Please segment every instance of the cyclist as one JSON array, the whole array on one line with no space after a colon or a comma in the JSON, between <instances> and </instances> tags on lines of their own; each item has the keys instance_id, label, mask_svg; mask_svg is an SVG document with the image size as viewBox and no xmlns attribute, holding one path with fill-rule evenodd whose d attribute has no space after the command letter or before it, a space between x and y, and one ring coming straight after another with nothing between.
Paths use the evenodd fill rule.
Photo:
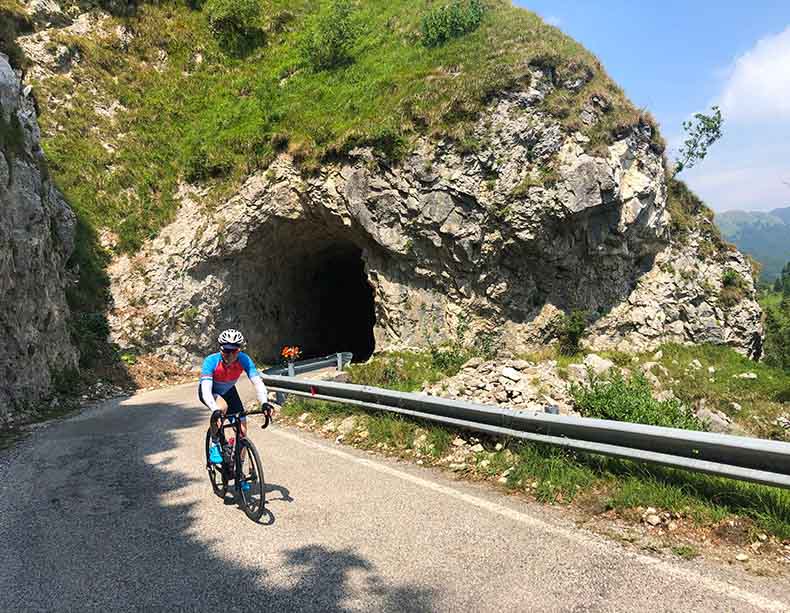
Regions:
<instances>
[{"instance_id":1,"label":"cyclist","mask_svg":"<svg viewBox=\"0 0 790 613\"><path fill-rule=\"evenodd\" d=\"M222 463L222 458L218 442L219 428L223 417L233 420L235 414L243 411L243 406L235 385L244 370L255 388L257 397L263 409L271 414L273 407L267 401L267 390L251 358L240 350L245 341L243 335L236 329L228 329L221 332L218 338L220 352L212 354L205 358L202 366L198 390L198 399L212 411L210 424L212 436L212 445L210 445L209 460L214 463ZM242 416L240 425L242 436L246 436L246 418ZM225 408L220 408L216 401L216 397L222 397L225 402Z\"/></svg>"}]
</instances>

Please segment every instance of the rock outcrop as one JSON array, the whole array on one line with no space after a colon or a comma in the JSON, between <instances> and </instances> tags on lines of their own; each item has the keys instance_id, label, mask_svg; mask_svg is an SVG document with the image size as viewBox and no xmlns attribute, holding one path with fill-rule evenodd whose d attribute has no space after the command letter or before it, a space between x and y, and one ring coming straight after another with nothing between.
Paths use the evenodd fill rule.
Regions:
<instances>
[{"instance_id":1,"label":"rock outcrop","mask_svg":"<svg viewBox=\"0 0 790 613\"><path fill-rule=\"evenodd\" d=\"M51 392L55 375L77 366L77 353L71 342L67 326L69 312L65 297L66 278L65 265L74 247L75 217L50 178L39 141L39 133L33 101L4 56L0 53L0 294L2 301L0 312L0 328L3 340L0 344L0 425Z\"/></svg>"},{"instance_id":2,"label":"rock outcrop","mask_svg":"<svg viewBox=\"0 0 790 613\"><path fill-rule=\"evenodd\" d=\"M635 288L623 302L593 325L588 344L599 350L609 349L650 351L663 342L723 344L731 346L744 354L757 359L761 358L763 331L761 321L761 310L756 300L756 292L749 262L738 250L725 251L712 258L699 255L701 237L694 233L683 241L668 246L657 255L652 269L640 277ZM734 277L739 288L735 299L728 300L725 286L728 273Z\"/></svg>"},{"instance_id":3,"label":"rock outcrop","mask_svg":"<svg viewBox=\"0 0 790 613\"><path fill-rule=\"evenodd\" d=\"M247 331L252 344L263 356L274 357L281 345L295 342L311 353L349 348L341 343L359 332L355 328L372 327L376 350L401 348L460 336L466 341L494 338L514 352L552 340L556 313L580 307L596 316L591 345L647 350L667 340L724 342L749 353L759 335L759 309L753 299L753 286L738 307L727 311L713 306L720 269L705 271L690 255L692 248L669 241L664 163L651 144L650 128L644 125L592 154L585 136L565 130L557 120L539 110L538 103L556 86L549 75L534 69L529 90L501 95L478 121L473 140L479 145L470 152L449 141L420 140L407 158L393 165L364 147L354 150L343 160L323 165L317 175L303 176L288 154L281 155L265 172L250 176L236 196L207 213L203 195L185 185L178 218L138 254L117 259L110 270L115 308L110 318L115 340L123 346L142 346L181 360L197 359L212 343L217 330L229 324ZM365 289L344 290L361 283L368 288L371 316L354 306L365 299ZM598 111L591 106L581 119L595 123ZM746 265L738 253L731 256L732 265L739 271ZM696 265L696 277L679 276ZM677 275L666 271L665 262L677 267Z\"/></svg>"}]
</instances>

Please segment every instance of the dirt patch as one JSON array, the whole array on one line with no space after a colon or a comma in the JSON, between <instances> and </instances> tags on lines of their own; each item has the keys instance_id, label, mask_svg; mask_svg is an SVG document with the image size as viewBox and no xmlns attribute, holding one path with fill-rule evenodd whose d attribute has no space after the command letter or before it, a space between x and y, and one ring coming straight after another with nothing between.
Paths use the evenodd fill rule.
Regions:
<instances>
[{"instance_id":1,"label":"dirt patch","mask_svg":"<svg viewBox=\"0 0 790 613\"><path fill-rule=\"evenodd\" d=\"M199 376L199 370L189 370L180 368L161 358L151 355L136 358L135 363L127 365L127 370L132 381L137 389L148 389L185 383L193 381L197 384Z\"/></svg>"}]
</instances>

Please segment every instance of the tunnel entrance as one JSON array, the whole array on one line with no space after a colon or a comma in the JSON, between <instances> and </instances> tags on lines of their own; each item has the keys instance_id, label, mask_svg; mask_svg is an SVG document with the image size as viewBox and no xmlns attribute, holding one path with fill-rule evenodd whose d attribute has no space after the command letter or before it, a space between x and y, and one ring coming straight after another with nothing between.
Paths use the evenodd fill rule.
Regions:
<instances>
[{"instance_id":1,"label":"tunnel entrance","mask_svg":"<svg viewBox=\"0 0 790 613\"><path fill-rule=\"evenodd\" d=\"M274 364L283 361L280 353L283 346L299 345L304 358L324 356L332 353L351 351L355 361L364 361L372 355L375 348L374 328L375 322L374 290L367 278L362 248L335 229L319 223L288 220L277 220L267 224L265 235L250 240L250 249L240 258L228 262L227 267L231 289L227 295L231 300L222 312L226 319L225 327L241 327L249 331L248 342L257 352L261 360Z\"/></svg>"},{"instance_id":2,"label":"tunnel entrance","mask_svg":"<svg viewBox=\"0 0 790 613\"><path fill-rule=\"evenodd\" d=\"M375 343L373 331L375 317L373 289L368 282L360 248L350 245L334 245L315 255L316 264L309 279L311 304L306 307L313 311L312 319L316 328L310 348L305 346L305 351L315 355L324 355L338 351L352 351L355 362L366 360L373 354Z\"/></svg>"}]
</instances>

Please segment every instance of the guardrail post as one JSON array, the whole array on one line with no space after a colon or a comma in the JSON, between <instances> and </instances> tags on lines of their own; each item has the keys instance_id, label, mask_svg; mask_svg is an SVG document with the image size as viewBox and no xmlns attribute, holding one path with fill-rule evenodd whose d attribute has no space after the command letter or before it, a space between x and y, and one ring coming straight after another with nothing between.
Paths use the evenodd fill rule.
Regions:
<instances>
[{"instance_id":1,"label":"guardrail post","mask_svg":"<svg viewBox=\"0 0 790 613\"><path fill-rule=\"evenodd\" d=\"M279 391L276 394L276 401L278 405L283 405L287 399L287 394ZM290 361L287 363L288 369L287 376L291 377L295 377L295 371L294 362Z\"/></svg>"},{"instance_id":2,"label":"guardrail post","mask_svg":"<svg viewBox=\"0 0 790 613\"><path fill-rule=\"evenodd\" d=\"M336 356L337 360L337 368L336 366L337 371L342 371L343 369L342 354L337 352Z\"/></svg>"}]
</instances>

